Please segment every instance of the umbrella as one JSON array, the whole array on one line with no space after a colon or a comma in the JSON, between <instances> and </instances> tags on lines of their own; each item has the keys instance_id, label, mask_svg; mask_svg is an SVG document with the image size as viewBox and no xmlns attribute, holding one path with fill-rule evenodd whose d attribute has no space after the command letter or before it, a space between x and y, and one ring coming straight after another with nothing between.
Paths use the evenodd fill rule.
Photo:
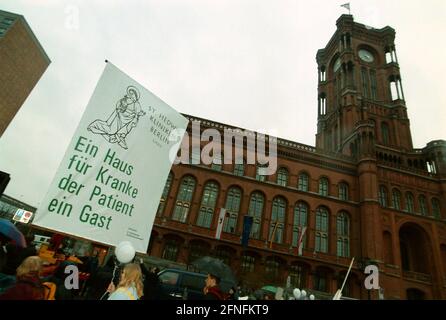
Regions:
<instances>
[{"instance_id":1,"label":"umbrella","mask_svg":"<svg viewBox=\"0 0 446 320\"><path fill-rule=\"evenodd\" d=\"M214 275L218 277L222 280L226 280L233 283L235 286L236 280L232 271L230 267L221 260L208 256L204 256L192 262L192 265L202 272L205 272Z\"/></svg>"},{"instance_id":2,"label":"umbrella","mask_svg":"<svg viewBox=\"0 0 446 320\"><path fill-rule=\"evenodd\" d=\"M261 288L261 290L269 292L275 294L277 291L277 287L269 285L267 286L265 286Z\"/></svg>"},{"instance_id":3,"label":"umbrella","mask_svg":"<svg viewBox=\"0 0 446 320\"><path fill-rule=\"evenodd\" d=\"M8 220L6 219L0 218L0 233L7 237L15 242L17 246L20 246L24 248L26 247L26 243L24 235L17 229L15 225Z\"/></svg>"}]
</instances>

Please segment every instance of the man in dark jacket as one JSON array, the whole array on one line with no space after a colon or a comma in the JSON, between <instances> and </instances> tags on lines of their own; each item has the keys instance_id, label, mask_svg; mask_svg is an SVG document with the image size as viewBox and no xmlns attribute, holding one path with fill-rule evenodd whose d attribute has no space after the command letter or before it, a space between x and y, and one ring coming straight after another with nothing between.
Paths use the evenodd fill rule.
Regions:
<instances>
[{"instance_id":1,"label":"man in dark jacket","mask_svg":"<svg viewBox=\"0 0 446 320\"><path fill-rule=\"evenodd\" d=\"M203 291L205 295L205 300L225 300L225 294L221 291L219 287L220 279L218 276L212 274L208 274L208 275L205 281L206 285L203 290Z\"/></svg>"}]
</instances>

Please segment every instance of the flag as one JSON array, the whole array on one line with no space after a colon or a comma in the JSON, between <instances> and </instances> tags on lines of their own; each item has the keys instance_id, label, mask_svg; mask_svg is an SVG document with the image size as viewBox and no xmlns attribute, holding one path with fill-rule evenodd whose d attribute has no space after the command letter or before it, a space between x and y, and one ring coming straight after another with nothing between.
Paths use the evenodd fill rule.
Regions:
<instances>
[{"instance_id":1,"label":"flag","mask_svg":"<svg viewBox=\"0 0 446 320\"><path fill-rule=\"evenodd\" d=\"M303 241L305 233L307 229L307 227L305 226L303 227L299 227L299 235L297 247L298 247L298 255L301 256L302 256L303 252Z\"/></svg>"},{"instance_id":2,"label":"flag","mask_svg":"<svg viewBox=\"0 0 446 320\"><path fill-rule=\"evenodd\" d=\"M241 243L243 247L246 247L248 244L249 239L252 227L253 221L253 217L251 216L244 216L243 226L243 230Z\"/></svg>"},{"instance_id":3,"label":"flag","mask_svg":"<svg viewBox=\"0 0 446 320\"><path fill-rule=\"evenodd\" d=\"M219 214L217 227L215 236L216 237L214 238L219 240L221 235L224 223L226 212L227 211L223 208L220 209L220 214Z\"/></svg>"},{"instance_id":4,"label":"flag","mask_svg":"<svg viewBox=\"0 0 446 320\"><path fill-rule=\"evenodd\" d=\"M350 3L346 3L340 6L344 8L345 8L349 10L350 10Z\"/></svg>"}]
</instances>

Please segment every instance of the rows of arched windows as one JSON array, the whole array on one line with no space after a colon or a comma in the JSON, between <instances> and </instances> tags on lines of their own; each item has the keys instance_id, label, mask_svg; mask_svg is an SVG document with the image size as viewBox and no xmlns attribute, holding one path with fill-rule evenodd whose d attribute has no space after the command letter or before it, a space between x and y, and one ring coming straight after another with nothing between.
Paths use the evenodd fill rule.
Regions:
<instances>
[{"instance_id":1,"label":"rows of arched windows","mask_svg":"<svg viewBox=\"0 0 446 320\"><path fill-rule=\"evenodd\" d=\"M277 169L276 180L277 185L285 187L289 187L289 171L285 167L281 167ZM305 172L299 172L298 178L297 189L301 191L307 192L311 191L309 185L310 187L310 179L309 175ZM322 176L319 180L318 188L317 192L323 196L330 196L329 184L330 185L328 178ZM349 200L349 188L348 183L342 182L338 184L338 198L345 201ZM258 181L264 182L267 180L267 176L265 173L267 165L257 164L256 167L256 174L255 179ZM245 176L245 165L241 160L239 163L234 164L232 173L237 176ZM218 171L222 171L222 165L220 164L212 163L211 168ZM218 163L221 159L219 157Z\"/></svg>"},{"instance_id":2,"label":"rows of arched windows","mask_svg":"<svg viewBox=\"0 0 446 320\"><path fill-rule=\"evenodd\" d=\"M418 207L416 211L415 204L415 199L414 195L410 192L406 192L403 198L401 193L397 188L393 188L390 195L385 186L381 185L379 188L379 193L378 197L380 205L383 207L389 207L398 210L403 210L409 213L418 213L424 216L432 215L434 217L439 219L441 218L440 207L440 201L436 198L431 198L430 205L431 203L431 214L429 214L429 209L428 209L426 196L422 195L422 194L418 196ZM404 207L402 206L404 201ZM390 203L389 200L389 195L390 197Z\"/></svg>"},{"instance_id":3,"label":"rows of arched windows","mask_svg":"<svg viewBox=\"0 0 446 320\"><path fill-rule=\"evenodd\" d=\"M292 224L291 246L298 247L301 242L304 249L307 245L307 230L309 218L309 205L300 200L294 205L293 216L287 219L288 201L284 197L278 196L272 200L271 218L268 228L268 242L281 244L285 242L285 229L287 221ZM193 197L196 187L196 179L190 175L186 175L181 179L176 197L171 219L185 224L188 220ZM211 228L213 221L220 190L219 184L212 180L204 183L196 225L205 228ZM223 225L223 232L236 234L242 200L242 189L237 186L232 186L227 190L225 203L226 215ZM326 207L321 206L316 209L314 240L316 252L328 253L329 249L330 227L329 228L330 214ZM265 195L259 191L254 191L249 198L248 215L253 216L253 221L250 238L255 239L262 239L262 226L265 213ZM341 211L336 218L337 256L347 257L350 255L350 220L348 213ZM164 214L166 201L172 184L173 177L171 173L168 177L158 210L158 216Z\"/></svg>"}]
</instances>

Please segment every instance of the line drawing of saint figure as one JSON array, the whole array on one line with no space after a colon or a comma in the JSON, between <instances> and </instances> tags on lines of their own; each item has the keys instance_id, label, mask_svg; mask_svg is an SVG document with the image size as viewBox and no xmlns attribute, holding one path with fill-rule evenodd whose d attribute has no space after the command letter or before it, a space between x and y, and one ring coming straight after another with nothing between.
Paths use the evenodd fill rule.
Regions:
<instances>
[{"instance_id":1,"label":"line drawing of saint figure","mask_svg":"<svg viewBox=\"0 0 446 320\"><path fill-rule=\"evenodd\" d=\"M128 149L126 141L127 135L136 127L140 117L146 114L142 109L139 102L140 94L137 88L133 86L127 86L126 93L123 98L119 99L113 112L106 121L97 119L88 125L87 130L95 134L99 134L110 143L116 143L124 149Z\"/></svg>"}]
</instances>

